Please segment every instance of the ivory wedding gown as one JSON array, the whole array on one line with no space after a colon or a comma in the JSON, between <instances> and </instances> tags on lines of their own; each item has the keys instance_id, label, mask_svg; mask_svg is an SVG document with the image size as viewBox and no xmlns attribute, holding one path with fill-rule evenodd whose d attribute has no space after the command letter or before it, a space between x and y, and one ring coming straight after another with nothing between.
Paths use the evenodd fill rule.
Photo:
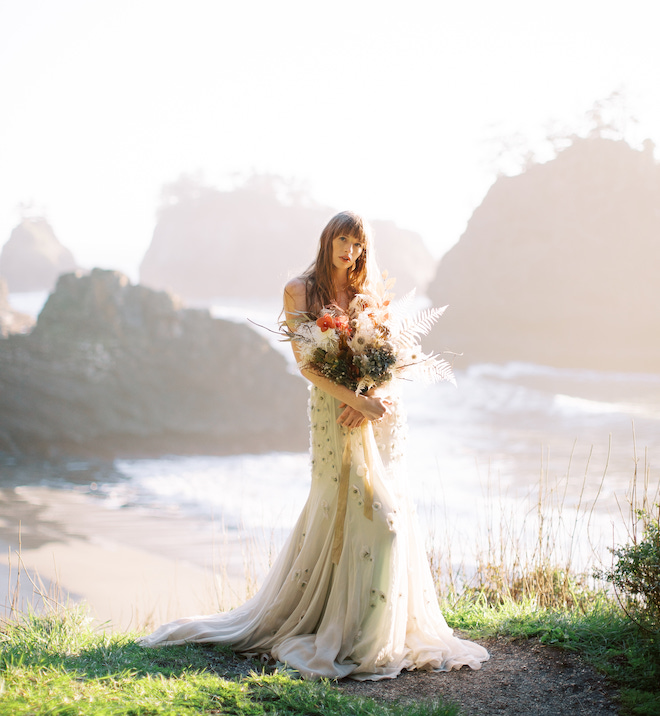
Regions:
<instances>
[{"instance_id":1,"label":"ivory wedding gown","mask_svg":"<svg viewBox=\"0 0 660 716\"><path fill-rule=\"evenodd\" d=\"M241 653L267 653L309 678L351 678L359 680L393 678L403 669L450 670L465 665L478 670L489 653L478 644L456 638L440 612L418 522L408 494L403 449L406 427L399 400L393 400L393 410L380 421L351 430L336 425L340 402L312 385L310 402L312 481L309 497L295 526L258 593L239 608L225 613L180 619L164 625L140 641L145 646L181 644L187 642L210 642L224 644Z\"/></svg>"}]
</instances>

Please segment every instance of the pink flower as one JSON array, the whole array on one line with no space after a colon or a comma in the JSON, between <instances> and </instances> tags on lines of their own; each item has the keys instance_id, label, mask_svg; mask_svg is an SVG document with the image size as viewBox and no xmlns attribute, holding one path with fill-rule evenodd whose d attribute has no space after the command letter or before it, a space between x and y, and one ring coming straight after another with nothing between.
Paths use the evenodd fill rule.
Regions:
<instances>
[{"instance_id":1,"label":"pink flower","mask_svg":"<svg viewBox=\"0 0 660 716\"><path fill-rule=\"evenodd\" d=\"M339 330L344 332L348 330L349 322L348 317L344 315L340 315L334 319L335 328Z\"/></svg>"}]
</instances>

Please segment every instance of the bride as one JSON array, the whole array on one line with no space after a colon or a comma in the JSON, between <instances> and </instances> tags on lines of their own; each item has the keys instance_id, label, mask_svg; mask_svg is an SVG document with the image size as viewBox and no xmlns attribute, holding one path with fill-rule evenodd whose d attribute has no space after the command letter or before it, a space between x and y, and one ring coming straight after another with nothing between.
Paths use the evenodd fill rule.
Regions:
<instances>
[{"instance_id":1,"label":"bride","mask_svg":"<svg viewBox=\"0 0 660 716\"><path fill-rule=\"evenodd\" d=\"M309 497L296 524L258 593L237 609L226 613L185 618L164 625L140 641L146 646L200 642L223 643L242 653L267 653L309 678L376 680L396 677L404 668L446 671L466 665L476 670L490 657L482 646L455 637L441 614L414 508L409 499L403 456L405 421L394 381L360 395L304 366L296 340L291 343L303 376L311 383L310 404L312 481ZM359 215L344 211L331 219L321 234L316 261L303 275L288 282L284 292L284 308L289 329L331 305L346 310L356 294L376 295L378 279L369 227Z\"/></svg>"}]
</instances>

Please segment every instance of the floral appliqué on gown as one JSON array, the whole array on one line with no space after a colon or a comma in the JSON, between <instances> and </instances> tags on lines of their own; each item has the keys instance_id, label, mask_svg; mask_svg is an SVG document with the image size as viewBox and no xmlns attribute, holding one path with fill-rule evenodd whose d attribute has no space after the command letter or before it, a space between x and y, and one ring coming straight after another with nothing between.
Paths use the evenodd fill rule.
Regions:
<instances>
[{"instance_id":1,"label":"floral appliqu\u00e9 on gown","mask_svg":"<svg viewBox=\"0 0 660 716\"><path fill-rule=\"evenodd\" d=\"M466 665L477 670L490 655L481 645L456 638L441 614L415 510L408 496L404 451L406 424L399 400L393 398L393 408L381 421L350 430L338 425L339 401L312 385L310 400L312 479L309 497L295 526L258 593L240 607L225 613L180 619L164 625L140 641L143 646L204 642L225 644L242 653L267 653L309 678L351 678L359 680L393 678L404 669L449 670Z\"/></svg>"}]
</instances>

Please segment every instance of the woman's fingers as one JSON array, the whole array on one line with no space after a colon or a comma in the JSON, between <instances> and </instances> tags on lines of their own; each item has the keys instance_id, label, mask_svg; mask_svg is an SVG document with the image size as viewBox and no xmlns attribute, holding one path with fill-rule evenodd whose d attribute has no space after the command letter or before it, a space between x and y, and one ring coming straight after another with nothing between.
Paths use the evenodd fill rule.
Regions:
<instances>
[{"instance_id":1,"label":"woman's fingers","mask_svg":"<svg viewBox=\"0 0 660 716\"><path fill-rule=\"evenodd\" d=\"M338 407L345 407L337 419L337 424L350 428L358 427L365 421L365 416L359 411L345 404L342 404Z\"/></svg>"},{"instance_id":2,"label":"woman's fingers","mask_svg":"<svg viewBox=\"0 0 660 716\"><path fill-rule=\"evenodd\" d=\"M337 419L337 424L350 428L358 427L366 421L379 421L392 410L393 403L390 399L373 396L364 396L368 398L365 402L365 412L362 412L344 403L338 405L342 410Z\"/></svg>"}]
</instances>

